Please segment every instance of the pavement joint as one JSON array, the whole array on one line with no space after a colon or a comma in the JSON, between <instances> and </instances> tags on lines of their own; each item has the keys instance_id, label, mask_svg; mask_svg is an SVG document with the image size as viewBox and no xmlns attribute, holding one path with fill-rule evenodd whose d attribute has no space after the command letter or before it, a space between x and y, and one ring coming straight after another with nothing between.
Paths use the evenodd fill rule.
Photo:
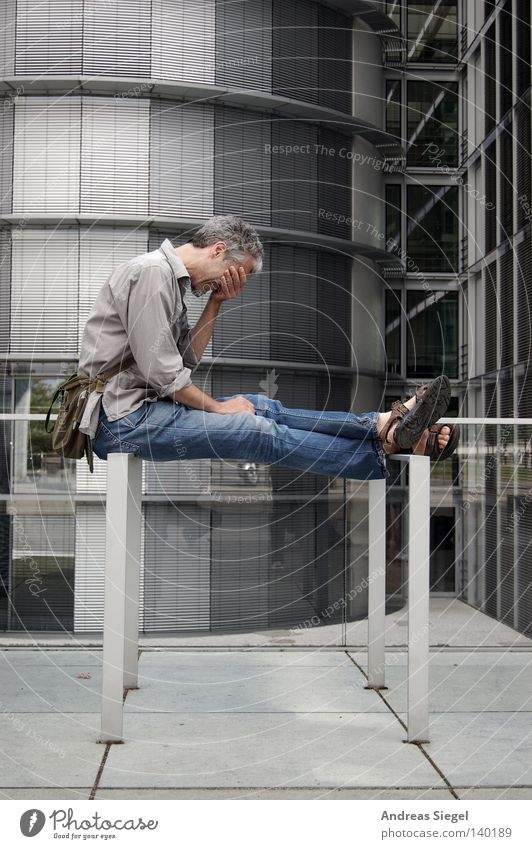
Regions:
<instances>
[{"instance_id":1,"label":"pavement joint","mask_svg":"<svg viewBox=\"0 0 532 849\"><path fill-rule=\"evenodd\" d=\"M422 743L414 742L413 745L417 746L420 751L435 770L446 785L449 791L455 799L460 799L448 779L429 754L424 748ZM385 697L380 689L376 688L375 691L406 732L408 732L407 726ZM368 675L364 670L346 650L347 655L356 668L361 672L364 677L368 680Z\"/></svg>"}]
</instances>

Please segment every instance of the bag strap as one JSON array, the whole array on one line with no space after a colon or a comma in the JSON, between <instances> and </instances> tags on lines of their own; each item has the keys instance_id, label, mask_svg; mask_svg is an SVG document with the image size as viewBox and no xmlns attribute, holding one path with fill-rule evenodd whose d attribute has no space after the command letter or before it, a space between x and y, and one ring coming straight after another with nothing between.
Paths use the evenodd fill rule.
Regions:
<instances>
[{"instance_id":1,"label":"bag strap","mask_svg":"<svg viewBox=\"0 0 532 849\"><path fill-rule=\"evenodd\" d=\"M96 375L94 379L98 379L105 382L119 373L119 372L128 368L136 361L133 355L129 355L126 359L121 361L117 365L105 372L102 372Z\"/></svg>"},{"instance_id":2,"label":"bag strap","mask_svg":"<svg viewBox=\"0 0 532 849\"><path fill-rule=\"evenodd\" d=\"M121 371L130 367L135 361L134 356L130 355L115 366L107 371L98 373L93 379L82 372L78 372L73 374L59 385L55 392L49 407L45 422L45 428L46 432L51 433L48 427L50 417L52 409L59 394L63 395L69 389L74 388L82 384L87 384L87 386L94 382L102 385Z\"/></svg>"}]
</instances>

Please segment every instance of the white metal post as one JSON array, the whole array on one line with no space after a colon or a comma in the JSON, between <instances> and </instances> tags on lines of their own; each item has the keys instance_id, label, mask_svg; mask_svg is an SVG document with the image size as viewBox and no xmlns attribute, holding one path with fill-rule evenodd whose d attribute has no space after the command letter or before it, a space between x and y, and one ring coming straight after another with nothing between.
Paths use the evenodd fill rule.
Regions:
<instances>
[{"instance_id":1,"label":"white metal post","mask_svg":"<svg viewBox=\"0 0 532 849\"><path fill-rule=\"evenodd\" d=\"M429 678L429 579L430 557L430 457L421 455L409 455L408 520L408 578L407 582L408 602L408 742L429 742L429 704L428 700Z\"/></svg>"},{"instance_id":2,"label":"white metal post","mask_svg":"<svg viewBox=\"0 0 532 849\"><path fill-rule=\"evenodd\" d=\"M123 695L124 687L136 686L138 663L138 607L139 603L142 461L132 454L110 453L107 462L106 537L104 621L103 640L102 709L100 742L117 742L122 740L123 726Z\"/></svg>"},{"instance_id":3,"label":"white metal post","mask_svg":"<svg viewBox=\"0 0 532 849\"><path fill-rule=\"evenodd\" d=\"M385 687L385 599L386 577L386 479L369 481L369 508L368 525L369 547L368 596L368 688L381 689Z\"/></svg>"}]
</instances>

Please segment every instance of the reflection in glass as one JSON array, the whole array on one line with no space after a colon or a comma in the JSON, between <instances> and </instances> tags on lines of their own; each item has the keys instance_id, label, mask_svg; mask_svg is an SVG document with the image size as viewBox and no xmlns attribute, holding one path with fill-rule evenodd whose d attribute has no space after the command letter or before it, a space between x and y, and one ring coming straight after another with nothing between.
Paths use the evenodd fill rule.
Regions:
<instances>
[{"instance_id":1,"label":"reflection in glass","mask_svg":"<svg viewBox=\"0 0 532 849\"><path fill-rule=\"evenodd\" d=\"M396 253L400 253L401 249L401 184L386 184L385 189L385 222L386 242L385 246L388 251Z\"/></svg>"},{"instance_id":2,"label":"reflection in glass","mask_svg":"<svg viewBox=\"0 0 532 849\"><path fill-rule=\"evenodd\" d=\"M400 141L401 139L401 80L386 80L386 132L390 133Z\"/></svg>"},{"instance_id":3,"label":"reflection in glass","mask_svg":"<svg viewBox=\"0 0 532 849\"><path fill-rule=\"evenodd\" d=\"M415 270L434 272L456 272L458 257L458 186L440 185L427 186L409 185L407 189L407 251L409 259L415 266Z\"/></svg>"},{"instance_id":4,"label":"reflection in glass","mask_svg":"<svg viewBox=\"0 0 532 849\"><path fill-rule=\"evenodd\" d=\"M401 289L387 289L385 295L385 336L387 367L387 374L401 374Z\"/></svg>"},{"instance_id":5,"label":"reflection in glass","mask_svg":"<svg viewBox=\"0 0 532 849\"><path fill-rule=\"evenodd\" d=\"M72 515L38 513L19 515L16 511L12 517L12 553L10 607L2 611L3 627L11 630L45 630L60 631L73 629L74 595L74 544L75 523Z\"/></svg>"},{"instance_id":6,"label":"reflection in glass","mask_svg":"<svg viewBox=\"0 0 532 849\"><path fill-rule=\"evenodd\" d=\"M446 82L441 85L433 82L421 81L408 81L407 86L407 136L408 140L407 153L407 165L437 167L445 165L453 166L457 165L458 145L458 87L455 82Z\"/></svg>"},{"instance_id":7,"label":"reflection in glass","mask_svg":"<svg viewBox=\"0 0 532 849\"><path fill-rule=\"evenodd\" d=\"M386 5L386 13L388 17L390 17L394 24L400 29L401 27L401 0L387 0Z\"/></svg>"},{"instance_id":8,"label":"reflection in glass","mask_svg":"<svg viewBox=\"0 0 532 849\"><path fill-rule=\"evenodd\" d=\"M452 378L457 378L458 348L457 344L458 314L458 292L437 292L428 293L424 290L408 290L407 295L406 330L407 334L407 377L433 378L443 373Z\"/></svg>"},{"instance_id":9,"label":"reflection in glass","mask_svg":"<svg viewBox=\"0 0 532 849\"><path fill-rule=\"evenodd\" d=\"M57 491L66 491L75 487L75 461L65 459L51 449L51 434L46 432L43 421L16 421L13 426L14 435L12 453L12 476L14 492ZM47 413L52 397L59 383L65 379L65 375L53 376L16 375L14 382L14 413L21 414ZM53 413L58 411L57 400Z\"/></svg>"},{"instance_id":10,"label":"reflection in glass","mask_svg":"<svg viewBox=\"0 0 532 849\"><path fill-rule=\"evenodd\" d=\"M407 0L407 59L411 62L444 63L455 63L457 58L457 5L456 0L441 0L437 4L432 3Z\"/></svg>"}]
</instances>

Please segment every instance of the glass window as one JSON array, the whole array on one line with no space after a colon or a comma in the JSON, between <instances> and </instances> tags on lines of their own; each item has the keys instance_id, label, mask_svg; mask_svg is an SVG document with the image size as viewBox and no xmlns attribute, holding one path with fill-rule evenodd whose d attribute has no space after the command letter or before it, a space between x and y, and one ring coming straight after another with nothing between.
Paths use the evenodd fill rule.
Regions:
<instances>
[{"instance_id":1,"label":"glass window","mask_svg":"<svg viewBox=\"0 0 532 849\"><path fill-rule=\"evenodd\" d=\"M407 271L415 272L422 271L437 273L457 271L458 249L458 187L454 185L437 185L427 186L407 185L407 250L408 258Z\"/></svg>"},{"instance_id":2,"label":"glass window","mask_svg":"<svg viewBox=\"0 0 532 849\"><path fill-rule=\"evenodd\" d=\"M386 5L386 13L391 19L398 28L401 29L401 0L387 0Z\"/></svg>"},{"instance_id":3,"label":"glass window","mask_svg":"<svg viewBox=\"0 0 532 849\"><path fill-rule=\"evenodd\" d=\"M406 326L407 342L407 377L424 378L433 378L443 373L452 378L457 378L458 344L458 292L428 292L424 290L408 290L407 295Z\"/></svg>"},{"instance_id":4,"label":"glass window","mask_svg":"<svg viewBox=\"0 0 532 849\"><path fill-rule=\"evenodd\" d=\"M65 459L52 450L51 434L46 431L43 421L28 421L20 420L13 424L12 453L12 478L14 492L63 491L75 487L75 461ZM62 369L56 364L36 364L14 363L12 369L14 380L14 412L20 414L47 413L48 409L57 386L77 370L76 363L65 363ZM60 398L57 398L52 413L57 414L59 407ZM57 376L60 369L62 374Z\"/></svg>"},{"instance_id":5,"label":"glass window","mask_svg":"<svg viewBox=\"0 0 532 849\"><path fill-rule=\"evenodd\" d=\"M385 339L387 366L387 374L401 375L401 289L387 289L385 295Z\"/></svg>"},{"instance_id":6,"label":"glass window","mask_svg":"<svg viewBox=\"0 0 532 849\"><path fill-rule=\"evenodd\" d=\"M424 81L408 81L407 89L407 165L418 166L440 167L445 165L456 166L458 153L458 88L456 82L447 82L440 84Z\"/></svg>"},{"instance_id":7,"label":"glass window","mask_svg":"<svg viewBox=\"0 0 532 849\"><path fill-rule=\"evenodd\" d=\"M393 26L391 26L385 29L386 33L390 33L390 37L384 39L384 60L386 65L397 67L402 67L404 63L404 58L403 39L395 38ZM402 32L402 19L401 0L393 0L393 2L386 2L386 13L401 34Z\"/></svg>"},{"instance_id":8,"label":"glass window","mask_svg":"<svg viewBox=\"0 0 532 849\"><path fill-rule=\"evenodd\" d=\"M401 140L401 80L386 80L386 131L391 134L399 141Z\"/></svg>"},{"instance_id":9,"label":"glass window","mask_svg":"<svg viewBox=\"0 0 532 849\"><path fill-rule=\"evenodd\" d=\"M440 0L438 4L410 0L407 4L407 59L411 62L444 63L455 63L457 59L457 5L456 0Z\"/></svg>"},{"instance_id":10,"label":"glass window","mask_svg":"<svg viewBox=\"0 0 532 849\"><path fill-rule=\"evenodd\" d=\"M386 249L391 252L396 253L400 253L401 249L401 184L386 184L385 189L385 213Z\"/></svg>"}]
</instances>

